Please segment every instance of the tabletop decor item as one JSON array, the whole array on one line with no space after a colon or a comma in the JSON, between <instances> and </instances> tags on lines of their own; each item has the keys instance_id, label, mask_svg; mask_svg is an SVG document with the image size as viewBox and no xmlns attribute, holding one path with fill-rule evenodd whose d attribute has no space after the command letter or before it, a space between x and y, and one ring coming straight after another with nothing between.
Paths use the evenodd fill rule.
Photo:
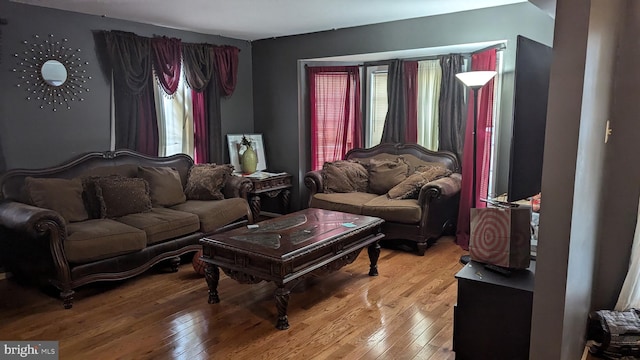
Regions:
<instances>
[{"instance_id":1,"label":"tabletop decor item","mask_svg":"<svg viewBox=\"0 0 640 360\"><path fill-rule=\"evenodd\" d=\"M265 153L265 148L262 134L248 133L242 133L240 134L227 134L228 149L229 155L229 161L228 163L234 166L234 173L241 173L248 174L242 167L243 158L242 157L247 147L245 143L243 143L243 138L250 143L252 151L253 150L257 158L257 163L254 172L261 172L267 169Z\"/></svg>"},{"instance_id":2,"label":"tabletop decor item","mask_svg":"<svg viewBox=\"0 0 640 360\"><path fill-rule=\"evenodd\" d=\"M243 135L241 142L241 145L245 147L244 151L241 156L241 164L242 172L246 174L250 174L255 172L257 167L257 161L258 163L257 155L252 146L252 142Z\"/></svg>"}]
</instances>

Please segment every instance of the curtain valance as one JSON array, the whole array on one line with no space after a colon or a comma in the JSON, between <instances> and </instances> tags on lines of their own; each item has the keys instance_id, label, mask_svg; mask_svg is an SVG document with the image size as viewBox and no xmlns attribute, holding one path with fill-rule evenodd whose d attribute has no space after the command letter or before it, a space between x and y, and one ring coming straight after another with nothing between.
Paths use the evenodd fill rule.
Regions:
<instances>
[{"instance_id":1,"label":"curtain valance","mask_svg":"<svg viewBox=\"0 0 640 360\"><path fill-rule=\"evenodd\" d=\"M160 84L167 94L173 95L178 87L180 78L182 57L181 52L181 40L176 38L156 37L151 40L152 50L152 57L154 70Z\"/></svg>"},{"instance_id":2,"label":"curtain valance","mask_svg":"<svg viewBox=\"0 0 640 360\"><path fill-rule=\"evenodd\" d=\"M227 45L215 45L203 43L185 43L176 38L159 37L149 38L137 35L133 33L120 31L105 31L104 33L114 75L122 76L119 83L126 84L126 88L130 94L137 94L141 92L147 82L153 65L162 86L171 95L177 86L177 80L170 79L179 79L179 68L174 66L176 59L183 58L188 85L196 91L203 91L216 71L218 78L218 85L223 95L228 96L232 95L236 87L239 56L240 49L236 47Z\"/></svg>"},{"instance_id":3,"label":"curtain valance","mask_svg":"<svg viewBox=\"0 0 640 360\"><path fill-rule=\"evenodd\" d=\"M159 143L157 118L152 89L154 73L165 92L170 95L174 94L179 85L180 73L183 66L186 80L193 93L192 103L193 109L195 156L196 162L221 161L223 156L222 145L220 103L220 94L227 96L232 94L236 87L239 49L232 46L216 46L209 44L199 44L183 43L180 39L163 37L146 38L132 33L119 31L105 31L104 35L114 77L115 125L116 148L130 148L151 155L157 155Z\"/></svg>"},{"instance_id":4,"label":"curtain valance","mask_svg":"<svg viewBox=\"0 0 640 360\"><path fill-rule=\"evenodd\" d=\"M183 44L182 48L184 63L186 80L189 85L194 91L201 92L205 91L215 69L215 64L213 54L213 47L208 44Z\"/></svg>"}]
</instances>

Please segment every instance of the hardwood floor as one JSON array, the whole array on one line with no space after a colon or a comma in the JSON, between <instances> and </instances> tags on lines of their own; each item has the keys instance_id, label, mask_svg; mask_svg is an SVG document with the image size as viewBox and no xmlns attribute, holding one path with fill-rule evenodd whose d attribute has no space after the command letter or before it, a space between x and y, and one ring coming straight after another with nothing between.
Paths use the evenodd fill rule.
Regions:
<instances>
[{"instance_id":1,"label":"hardwood floor","mask_svg":"<svg viewBox=\"0 0 640 360\"><path fill-rule=\"evenodd\" d=\"M152 270L141 276L122 282L86 286L77 290L73 309L64 310L60 301L35 289L21 286L12 281L0 281L0 340L59 340L61 359L383 359L454 359L455 355L451 350L453 306L456 301L456 283L454 275L461 267L458 261L464 251L454 244L452 237L443 237L422 257L398 250L382 249L379 264L380 277L368 277L368 256L364 250L355 262L323 278L309 280L304 289L293 289L288 310L291 327L283 332L275 328L276 310L273 298L275 287L271 282L245 286L221 274L219 288L221 303L207 304L207 288L204 278L195 274L190 263L181 265L178 273L164 273L159 270Z\"/></svg>"}]
</instances>

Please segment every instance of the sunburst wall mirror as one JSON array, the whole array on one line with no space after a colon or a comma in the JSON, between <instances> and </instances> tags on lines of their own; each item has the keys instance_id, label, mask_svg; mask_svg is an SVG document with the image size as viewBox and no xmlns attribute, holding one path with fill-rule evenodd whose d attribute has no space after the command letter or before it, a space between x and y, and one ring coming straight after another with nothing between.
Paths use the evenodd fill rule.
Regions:
<instances>
[{"instance_id":1,"label":"sunburst wall mirror","mask_svg":"<svg viewBox=\"0 0 640 360\"><path fill-rule=\"evenodd\" d=\"M12 70L18 74L17 87L24 88L28 94L26 99L38 101L42 109L50 107L55 111L60 108L71 109L71 103L77 101L84 101L83 94L90 91L86 84L92 78L88 76L84 67L89 64L80 57L81 49L69 47L67 38L57 41L51 33L45 40L34 34L34 40L30 42L26 40L22 42L26 48L23 53L15 53L14 55L17 59L17 66Z\"/></svg>"}]
</instances>

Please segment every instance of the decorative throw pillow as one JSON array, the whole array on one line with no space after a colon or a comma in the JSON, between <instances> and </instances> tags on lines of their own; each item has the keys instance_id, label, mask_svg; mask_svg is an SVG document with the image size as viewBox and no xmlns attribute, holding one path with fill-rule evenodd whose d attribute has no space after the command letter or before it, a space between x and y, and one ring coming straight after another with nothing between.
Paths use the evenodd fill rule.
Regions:
<instances>
[{"instance_id":1,"label":"decorative throw pillow","mask_svg":"<svg viewBox=\"0 0 640 360\"><path fill-rule=\"evenodd\" d=\"M151 200L153 205L156 206L168 207L186 202L186 199L182 185L180 174L174 168L166 167L150 167L140 166L138 169L138 177L145 179L149 184Z\"/></svg>"},{"instance_id":2,"label":"decorative throw pillow","mask_svg":"<svg viewBox=\"0 0 640 360\"><path fill-rule=\"evenodd\" d=\"M32 205L53 210L57 212L68 222L75 222L87 220L89 217L84 205L82 197L83 187L80 179L44 178L39 178L27 177L25 180L25 189Z\"/></svg>"},{"instance_id":3,"label":"decorative throw pillow","mask_svg":"<svg viewBox=\"0 0 640 360\"><path fill-rule=\"evenodd\" d=\"M323 167L322 174L325 193L367 192L368 183L368 173L364 166L358 162L349 160L338 160L340 161L326 162Z\"/></svg>"},{"instance_id":4,"label":"decorative throw pillow","mask_svg":"<svg viewBox=\"0 0 640 360\"><path fill-rule=\"evenodd\" d=\"M141 178L131 178L115 176L97 178L94 182L96 193L100 206L100 218L114 218L124 216L129 214L147 212L151 211L152 206L149 191L149 186L147 181Z\"/></svg>"},{"instance_id":5,"label":"decorative throw pillow","mask_svg":"<svg viewBox=\"0 0 640 360\"><path fill-rule=\"evenodd\" d=\"M424 171L414 173L388 191L387 196L391 199L417 199L421 188L429 182L451 175L451 170L440 166L434 166Z\"/></svg>"},{"instance_id":6,"label":"decorative throw pillow","mask_svg":"<svg viewBox=\"0 0 640 360\"><path fill-rule=\"evenodd\" d=\"M447 167L443 164L438 162L426 162L422 161L421 164L416 166L411 174L415 172L421 172L430 171L431 168L435 166L438 167L446 168Z\"/></svg>"},{"instance_id":7,"label":"decorative throw pillow","mask_svg":"<svg viewBox=\"0 0 640 360\"><path fill-rule=\"evenodd\" d=\"M371 159L368 166L369 184L369 192L377 194L385 194L393 187L406 179L408 175L410 167L401 156L393 160L381 160Z\"/></svg>"},{"instance_id":8,"label":"decorative throw pillow","mask_svg":"<svg viewBox=\"0 0 640 360\"><path fill-rule=\"evenodd\" d=\"M101 204L97 196L96 191L96 182L98 179L110 177L111 178L120 178L123 176L112 174L114 175L102 176L87 176L82 178L82 183L83 191L82 196L90 219L97 219L102 218L101 213Z\"/></svg>"},{"instance_id":9,"label":"decorative throw pillow","mask_svg":"<svg viewBox=\"0 0 640 360\"><path fill-rule=\"evenodd\" d=\"M226 164L222 165L210 164L200 164L192 166L189 172L185 193L187 199L192 200L220 200L225 198L221 191L225 184L229 176L231 176L234 168L233 165Z\"/></svg>"}]
</instances>

